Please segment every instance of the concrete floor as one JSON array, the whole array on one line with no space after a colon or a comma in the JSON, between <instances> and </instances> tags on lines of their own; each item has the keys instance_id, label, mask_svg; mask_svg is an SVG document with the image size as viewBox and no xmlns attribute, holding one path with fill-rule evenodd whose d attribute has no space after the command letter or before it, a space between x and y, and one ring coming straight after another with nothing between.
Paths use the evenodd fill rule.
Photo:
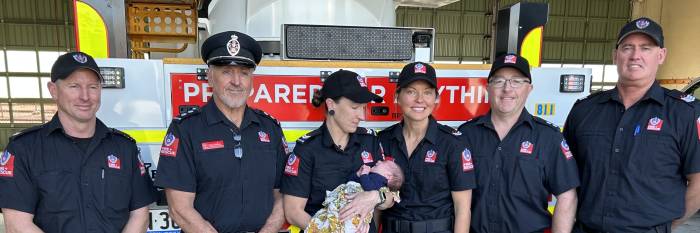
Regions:
<instances>
[{"instance_id":1,"label":"concrete floor","mask_svg":"<svg viewBox=\"0 0 700 233\"><path fill-rule=\"evenodd\" d=\"M700 233L700 214L697 214L687 222L679 227L672 232L674 233ZM0 214L0 233L5 233L4 222Z\"/></svg>"}]
</instances>

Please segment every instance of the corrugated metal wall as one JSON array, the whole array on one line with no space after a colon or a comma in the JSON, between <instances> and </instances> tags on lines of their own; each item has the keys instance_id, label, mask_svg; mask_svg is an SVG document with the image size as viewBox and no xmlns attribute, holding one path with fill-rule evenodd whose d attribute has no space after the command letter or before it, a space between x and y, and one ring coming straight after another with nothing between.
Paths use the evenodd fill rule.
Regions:
<instances>
[{"instance_id":1,"label":"corrugated metal wall","mask_svg":"<svg viewBox=\"0 0 700 233\"><path fill-rule=\"evenodd\" d=\"M629 0L540 0L531 2L542 2L550 4L549 20L545 28L545 33L543 49L543 63L611 64L610 57L619 28L630 19ZM436 27L436 60L445 61L481 61L489 58L491 49L490 39L493 7L497 4L499 9L520 1L514 0L464 0L436 9L401 7L397 8L397 26L418 27Z\"/></svg>"},{"instance_id":2,"label":"corrugated metal wall","mask_svg":"<svg viewBox=\"0 0 700 233\"><path fill-rule=\"evenodd\" d=\"M51 65L60 52L75 50L73 23L73 1L67 0L0 0L0 53L0 148L4 148L9 139L9 136L29 126L48 121L57 109L48 93L43 93L41 86L45 86L50 74ZM40 91L36 96L25 93L27 89L36 90Z\"/></svg>"}]
</instances>

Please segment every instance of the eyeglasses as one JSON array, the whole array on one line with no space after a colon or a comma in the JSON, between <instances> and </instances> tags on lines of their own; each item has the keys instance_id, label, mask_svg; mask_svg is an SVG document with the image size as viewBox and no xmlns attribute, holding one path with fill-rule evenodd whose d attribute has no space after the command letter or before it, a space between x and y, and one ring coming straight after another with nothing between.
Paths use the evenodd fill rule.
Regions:
<instances>
[{"instance_id":1,"label":"eyeglasses","mask_svg":"<svg viewBox=\"0 0 700 233\"><path fill-rule=\"evenodd\" d=\"M234 148L234 156L239 159L241 159L243 155L243 153L241 141L241 135L236 132L233 132Z\"/></svg>"},{"instance_id":2,"label":"eyeglasses","mask_svg":"<svg viewBox=\"0 0 700 233\"><path fill-rule=\"evenodd\" d=\"M522 86L527 83L531 83L531 81L524 77L520 78L514 78L510 79L502 78L494 77L496 78L492 78L489 82L489 85L493 87L500 88L505 87L506 83L510 82L510 86L513 88L518 88Z\"/></svg>"}]
</instances>

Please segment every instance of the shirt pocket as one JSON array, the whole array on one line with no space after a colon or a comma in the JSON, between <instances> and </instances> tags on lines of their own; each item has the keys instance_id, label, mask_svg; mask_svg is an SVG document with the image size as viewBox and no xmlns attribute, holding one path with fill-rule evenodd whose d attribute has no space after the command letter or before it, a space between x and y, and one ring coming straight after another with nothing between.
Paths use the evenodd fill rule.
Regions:
<instances>
[{"instance_id":1,"label":"shirt pocket","mask_svg":"<svg viewBox=\"0 0 700 233\"><path fill-rule=\"evenodd\" d=\"M577 142L577 149L581 153L575 153L576 159L579 163L583 162L587 164L593 164L604 163L607 157L610 153L612 148L612 140L611 136L602 131L594 130L587 130L581 132Z\"/></svg>"},{"instance_id":2,"label":"shirt pocket","mask_svg":"<svg viewBox=\"0 0 700 233\"><path fill-rule=\"evenodd\" d=\"M104 170L104 181L102 181L105 206L106 206L118 213L123 213L128 212L129 205L131 197L131 189L130 185L129 178L125 172L120 170L110 169L108 168Z\"/></svg>"},{"instance_id":3,"label":"shirt pocket","mask_svg":"<svg viewBox=\"0 0 700 233\"><path fill-rule=\"evenodd\" d=\"M541 162L534 158L522 156L517 156L512 179L511 181L512 189L515 195L527 198L528 199L539 196L544 188L542 176L543 172L543 166Z\"/></svg>"},{"instance_id":4,"label":"shirt pocket","mask_svg":"<svg viewBox=\"0 0 700 233\"><path fill-rule=\"evenodd\" d=\"M681 164L680 152L677 145L676 141L673 136L665 132L648 131L643 134L642 143L639 147L639 151L633 153L630 159L631 163L637 164L637 167L642 168L643 173L650 175L650 178L655 179L678 179L680 174Z\"/></svg>"},{"instance_id":5,"label":"shirt pocket","mask_svg":"<svg viewBox=\"0 0 700 233\"><path fill-rule=\"evenodd\" d=\"M46 211L50 213L55 213L75 210L79 207L78 198L80 189L75 186L78 182L76 174L65 170L51 170L49 171L41 172L36 178L37 186L41 202L43 202Z\"/></svg>"}]
</instances>

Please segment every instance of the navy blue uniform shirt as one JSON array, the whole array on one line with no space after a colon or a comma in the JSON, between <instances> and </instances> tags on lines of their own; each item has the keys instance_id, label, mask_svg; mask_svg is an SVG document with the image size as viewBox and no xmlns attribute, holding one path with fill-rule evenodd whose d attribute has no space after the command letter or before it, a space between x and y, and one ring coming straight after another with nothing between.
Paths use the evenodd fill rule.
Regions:
<instances>
[{"instance_id":1,"label":"navy blue uniform shirt","mask_svg":"<svg viewBox=\"0 0 700 233\"><path fill-rule=\"evenodd\" d=\"M0 207L26 212L34 215L34 223L44 231L53 233L64 232L78 233L99 232L119 233L127 223L130 211L145 207L156 200L155 190L143 164L139 157L139 152L134 140L122 132L106 127L98 118L95 131L86 151L81 150L72 138L65 133L57 115L45 124L28 129L12 137L0 160Z\"/></svg>"},{"instance_id":2,"label":"navy blue uniform shirt","mask_svg":"<svg viewBox=\"0 0 700 233\"><path fill-rule=\"evenodd\" d=\"M349 134L349 140L344 150L339 150L334 143L325 123L319 128L312 131L298 139L294 151L289 157L285 170L285 175L283 179L281 192L285 194L308 199L304 210L312 216L323 207L322 204L326 196L326 191L331 191L341 184L348 182L351 174L356 172L363 165L374 166L376 162L384 158L377 138L372 130L358 127L356 132ZM369 225L373 228L369 231L375 233L374 224Z\"/></svg>"},{"instance_id":3,"label":"navy blue uniform shirt","mask_svg":"<svg viewBox=\"0 0 700 233\"><path fill-rule=\"evenodd\" d=\"M386 156L393 158L395 163L401 167L405 176L405 180L400 190L401 202L395 203L393 207L383 212L383 218L388 219L412 221L421 221L454 217L454 207L451 192L468 190L476 187L474 176L474 169L471 157L466 158L462 156L465 149L463 143L459 142L456 136L460 133L452 128L438 123L434 118L430 117L428 128L424 137L409 157L407 150L405 140L402 133L403 123L401 122L381 131L379 137Z\"/></svg>"},{"instance_id":4,"label":"navy blue uniform shirt","mask_svg":"<svg viewBox=\"0 0 700 233\"><path fill-rule=\"evenodd\" d=\"M471 232L542 232L551 226L551 216L547 209L549 194L558 195L579 186L579 179L575 161L558 128L545 120L532 116L524 108L521 115L505 137L501 141L491 120L491 112L463 124L458 128L463 134L460 138L467 143L474 159L478 186L472 194L472 213Z\"/></svg>"},{"instance_id":5,"label":"navy blue uniform shirt","mask_svg":"<svg viewBox=\"0 0 700 233\"><path fill-rule=\"evenodd\" d=\"M286 156L286 145L279 123L262 111L246 107L240 127L236 127L216 106L212 99L203 108L188 113L171 123L161 149L155 184L160 187L195 193L194 208L221 233L229 233L241 231L258 231L265 223L271 213L274 202L273 189L279 189L280 178ZM242 155L237 159L236 154Z\"/></svg>"},{"instance_id":6,"label":"navy blue uniform shirt","mask_svg":"<svg viewBox=\"0 0 700 233\"><path fill-rule=\"evenodd\" d=\"M591 228L603 231L620 232L644 232L653 226L670 222L681 217L684 213L687 181L686 176L700 171L700 146L698 130L700 126L700 119L697 107L698 103L692 96L686 96L677 91L663 88L658 83L654 83L641 100L626 110L617 89L600 92L576 102L565 124L564 134L571 147L571 151L576 155L582 181L578 194L579 202L577 221Z\"/></svg>"}]
</instances>

